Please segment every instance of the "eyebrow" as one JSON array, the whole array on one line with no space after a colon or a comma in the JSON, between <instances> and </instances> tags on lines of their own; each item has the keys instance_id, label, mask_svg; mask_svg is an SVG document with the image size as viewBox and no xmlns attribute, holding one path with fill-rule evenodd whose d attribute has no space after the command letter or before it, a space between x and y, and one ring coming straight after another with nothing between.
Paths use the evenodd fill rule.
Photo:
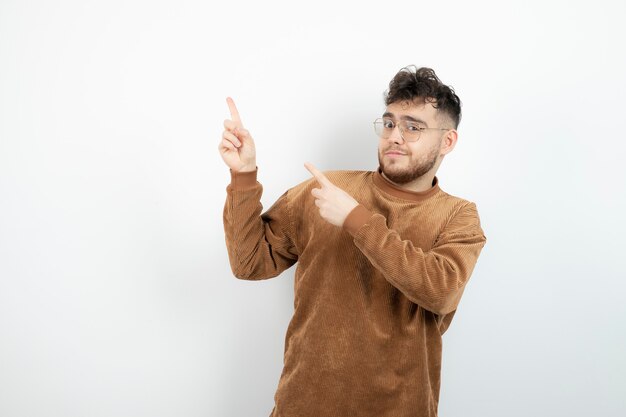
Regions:
<instances>
[{"instance_id":1,"label":"eyebrow","mask_svg":"<svg viewBox=\"0 0 626 417\"><path fill-rule=\"evenodd\" d=\"M399 118L402 120L406 120L415 122L420 123L422 123L428 127L428 124L423 120L406 115L403 115ZM385 112L382 117L388 117L395 118L394 114L390 112Z\"/></svg>"}]
</instances>

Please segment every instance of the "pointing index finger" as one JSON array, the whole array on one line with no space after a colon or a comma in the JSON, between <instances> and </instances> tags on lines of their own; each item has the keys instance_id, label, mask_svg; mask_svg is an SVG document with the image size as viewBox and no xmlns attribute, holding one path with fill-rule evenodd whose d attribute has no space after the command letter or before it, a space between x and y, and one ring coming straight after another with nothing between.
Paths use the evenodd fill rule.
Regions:
<instances>
[{"instance_id":1,"label":"pointing index finger","mask_svg":"<svg viewBox=\"0 0 626 417\"><path fill-rule=\"evenodd\" d=\"M230 111L231 117L232 120L241 124L241 119L238 111L233 99L231 97L227 97L227 99L226 100Z\"/></svg>"},{"instance_id":2,"label":"pointing index finger","mask_svg":"<svg viewBox=\"0 0 626 417\"><path fill-rule=\"evenodd\" d=\"M311 164L307 162L305 162L304 167L311 172L311 173L322 186L331 186L332 184L328 178L320 171Z\"/></svg>"}]
</instances>

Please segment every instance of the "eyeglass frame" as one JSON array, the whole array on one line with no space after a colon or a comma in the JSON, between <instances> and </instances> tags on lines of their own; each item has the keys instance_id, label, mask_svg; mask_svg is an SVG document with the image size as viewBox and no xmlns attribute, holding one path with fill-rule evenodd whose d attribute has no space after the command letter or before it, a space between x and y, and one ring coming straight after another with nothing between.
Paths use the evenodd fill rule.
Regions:
<instances>
[{"instance_id":1,"label":"eyeglass frame","mask_svg":"<svg viewBox=\"0 0 626 417\"><path fill-rule=\"evenodd\" d=\"M425 130L451 130L453 129L445 128L423 127L418 126L419 132L417 139L413 140L407 140L403 135L403 129L395 121L391 120L395 127L391 131L389 137L396 127L397 127L400 133L400 135L405 142L411 142L413 143L418 141L421 137L421 133ZM373 125L376 133L381 139L383 136L378 134L376 126L378 122L384 123L385 118L378 118L374 120ZM409 120L401 120L401 122L410 123L412 122ZM383 128L384 130L384 125ZM388 139L388 138L383 139Z\"/></svg>"}]
</instances>

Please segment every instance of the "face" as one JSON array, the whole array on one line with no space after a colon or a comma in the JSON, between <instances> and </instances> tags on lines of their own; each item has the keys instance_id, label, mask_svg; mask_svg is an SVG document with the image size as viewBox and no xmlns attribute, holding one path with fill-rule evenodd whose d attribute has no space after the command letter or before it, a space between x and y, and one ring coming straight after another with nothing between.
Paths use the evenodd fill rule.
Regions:
<instances>
[{"instance_id":1,"label":"face","mask_svg":"<svg viewBox=\"0 0 626 417\"><path fill-rule=\"evenodd\" d=\"M406 184L424 175L433 169L443 155L440 155L442 140L447 131L430 129L423 131L416 142L407 142L402 139L398 126L387 139L379 139L378 156L379 164L386 177L397 184ZM437 110L429 103L420 102L412 103L406 101L392 103L387 106L384 118L388 117L397 122L408 117L415 119L430 128L449 127L437 118Z\"/></svg>"}]
</instances>

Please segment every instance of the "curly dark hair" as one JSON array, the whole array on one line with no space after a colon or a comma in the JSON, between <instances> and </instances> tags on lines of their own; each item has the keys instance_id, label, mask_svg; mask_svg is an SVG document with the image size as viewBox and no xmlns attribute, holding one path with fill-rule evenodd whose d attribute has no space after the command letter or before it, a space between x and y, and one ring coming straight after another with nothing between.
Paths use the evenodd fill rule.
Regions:
<instances>
[{"instance_id":1,"label":"curly dark hair","mask_svg":"<svg viewBox=\"0 0 626 417\"><path fill-rule=\"evenodd\" d=\"M455 129L458 128L461 118L461 101L451 86L444 85L437 76L433 69L425 67L417 68L414 64L401 69L394 77L389 84L389 90L385 92L384 99L386 105L396 102L408 100L412 102L416 100L422 100L432 103L433 107L437 108L439 113L445 114L452 120ZM415 72L410 69L415 67Z\"/></svg>"}]
</instances>

